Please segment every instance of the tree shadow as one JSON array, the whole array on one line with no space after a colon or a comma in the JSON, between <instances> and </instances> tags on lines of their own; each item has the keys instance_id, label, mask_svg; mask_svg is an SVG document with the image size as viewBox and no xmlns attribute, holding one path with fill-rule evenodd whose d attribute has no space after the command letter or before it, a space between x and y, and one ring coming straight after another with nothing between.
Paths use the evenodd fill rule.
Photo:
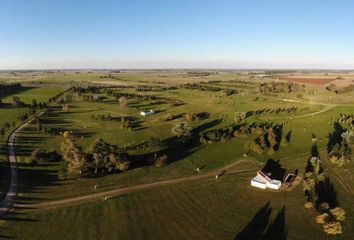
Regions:
<instances>
[{"instance_id":1,"label":"tree shadow","mask_svg":"<svg viewBox=\"0 0 354 240\"><path fill-rule=\"evenodd\" d=\"M205 123L201 125L194 129L194 132L199 133L204 131L215 126L216 126L222 122L222 120L218 119L214 119L216 120L213 120L207 123Z\"/></svg>"},{"instance_id":2,"label":"tree shadow","mask_svg":"<svg viewBox=\"0 0 354 240\"><path fill-rule=\"evenodd\" d=\"M270 217L272 210L271 205L270 207L270 202L267 202L255 215L249 223L244 227L242 231L237 234L234 238L234 240L257 240L261 239L262 236L268 225L270 221Z\"/></svg>"},{"instance_id":3,"label":"tree shadow","mask_svg":"<svg viewBox=\"0 0 354 240\"><path fill-rule=\"evenodd\" d=\"M157 151L156 151L143 154L131 155L130 158L132 168L137 168L146 166L151 165L156 157L164 155L168 155L168 164L171 164L182 159L184 159L195 152L199 150L200 145L199 139L193 136L191 137L182 139L177 137L173 137L166 139L162 141L162 146L167 146L162 149Z\"/></svg>"},{"instance_id":4,"label":"tree shadow","mask_svg":"<svg viewBox=\"0 0 354 240\"><path fill-rule=\"evenodd\" d=\"M282 207L282 208L277 214L275 218L268 227L263 236L261 239L264 240L286 240L288 235L288 233L286 229L285 214L285 206Z\"/></svg>"},{"instance_id":5,"label":"tree shadow","mask_svg":"<svg viewBox=\"0 0 354 240\"><path fill-rule=\"evenodd\" d=\"M342 137L341 136L346 130L342 127L340 123L336 122L335 122L333 126L334 129L332 133L329 133L329 138L327 146L327 152L331 152L333 148L336 144L338 144L340 145L342 141Z\"/></svg>"},{"instance_id":6,"label":"tree shadow","mask_svg":"<svg viewBox=\"0 0 354 240\"><path fill-rule=\"evenodd\" d=\"M234 240L286 240L288 236L288 233L286 229L285 212L285 206L283 206L276 216L272 222L270 222L270 218L272 210L271 206L269 200L255 215L252 219L242 231L237 234L234 238Z\"/></svg>"},{"instance_id":7,"label":"tree shadow","mask_svg":"<svg viewBox=\"0 0 354 240\"><path fill-rule=\"evenodd\" d=\"M318 208L320 204L325 202L329 204L330 206L330 208L334 208L338 206L339 205L337 196L337 192L336 192L333 184L330 180L329 177L326 177L324 181L320 181L316 184L316 188L315 188L317 195L316 203L316 207Z\"/></svg>"},{"instance_id":8,"label":"tree shadow","mask_svg":"<svg viewBox=\"0 0 354 240\"><path fill-rule=\"evenodd\" d=\"M317 143L314 143L311 148L311 156L314 157L319 157L319 151L317 145Z\"/></svg>"},{"instance_id":9,"label":"tree shadow","mask_svg":"<svg viewBox=\"0 0 354 240\"><path fill-rule=\"evenodd\" d=\"M290 131L286 134L285 138L288 144L289 143L290 143L292 136L292 131Z\"/></svg>"},{"instance_id":10,"label":"tree shadow","mask_svg":"<svg viewBox=\"0 0 354 240\"><path fill-rule=\"evenodd\" d=\"M197 116L200 120L204 120L208 118L209 118L210 114L207 112L201 112L197 114Z\"/></svg>"},{"instance_id":11,"label":"tree shadow","mask_svg":"<svg viewBox=\"0 0 354 240\"><path fill-rule=\"evenodd\" d=\"M197 128L193 130L192 136L179 138L175 136L166 139L161 142L161 146L166 146L161 150L143 154L131 155L130 157L131 163L131 167L134 168L143 167L151 164L154 160L156 156L168 155L168 164L170 164L185 158L198 151L202 146L200 142L198 133L204 129L207 129L211 127L215 126L221 122L219 119L213 121L203 124Z\"/></svg>"},{"instance_id":12,"label":"tree shadow","mask_svg":"<svg viewBox=\"0 0 354 240\"><path fill-rule=\"evenodd\" d=\"M279 150L282 138L283 130L282 132L283 128L283 125L279 124L278 124L274 126L273 127L273 128L275 135L276 144L274 146L274 150Z\"/></svg>"}]
</instances>

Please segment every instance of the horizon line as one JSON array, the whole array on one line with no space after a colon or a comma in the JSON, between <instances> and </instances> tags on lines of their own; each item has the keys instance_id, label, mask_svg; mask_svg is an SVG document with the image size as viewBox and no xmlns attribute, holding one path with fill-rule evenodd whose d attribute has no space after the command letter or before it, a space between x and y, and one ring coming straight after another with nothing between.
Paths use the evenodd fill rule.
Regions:
<instances>
[{"instance_id":1,"label":"horizon line","mask_svg":"<svg viewBox=\"0 0 354 240\"><path fill-rule=\"evenodd\" d=\"M84 70L101 71L113 70L124 71L141 71L148 70L153 71L153 70L157 71L162 70L210 70L231 71L265 71L269 70L274 71L327 71L354 71L354 68L280 68L224 68L215 68L205 67L192 68L194 67L188 68L175 67L147 68L113 68L110 67L106 68L18 68L0 69L0 72L19 71L80 71Z\"/></svg>"}]
</instances>

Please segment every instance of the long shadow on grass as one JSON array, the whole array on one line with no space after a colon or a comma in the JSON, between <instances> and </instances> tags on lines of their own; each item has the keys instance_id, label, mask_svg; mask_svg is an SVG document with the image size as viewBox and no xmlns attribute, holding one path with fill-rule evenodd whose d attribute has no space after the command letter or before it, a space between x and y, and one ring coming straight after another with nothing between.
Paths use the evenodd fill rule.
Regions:
<instances>
[{"instance_id":1,"label":"long shadow on grass","mask_svg":"<svg viewBox=\"0 0 354 240\"><path fill-rule=\"evenodd\" d=\"M52 170L53 166L57 163L42 163L36 164L18 163L19 186L18 191L20 193L16 199L16 203L33 203L38 201L42 199L42 198L24 195L23 193L31 194L29 193L40 193L46 191L47 188L51 187L55 187L61 185L64 181L58 179L58 174L57 170Z\"/></svg>"},{"instance_id":2,"label":"long shadow on grass","mask_svg":"<svg viewBox=\"0 0 354 240\"><path fill-rule=\"evenodd\" d=\"M244 227L242 231L237 234L234 238L234 240L286 240L288 235L286 228L285 217L285 206L278 212L276 216L271 223L270 218L272 211L272 209L268 201L255 215L249 223Z\"/></svg>"},{"instance_id":3,"label":"long shadow on grass","mask_svg":"<svg viewBox=\"0 0 354 240\"><path fill-rule=\"evenodd\" d=\"M332 134L330 131L329 135L328 140L329 138L327 145L327 151L330 152L331 152L335 145L337 144L341 145L342 140L342 136L341 135L346 131L339 122L335 122L333 126L333 129L334 127Z\"/></svg>"},{"instance_id":4,"label":"long shadow on grass","mask_svg":"<svg viewBox=\"0 0 354 240\"><path fill-rule=\"evenodd\" d=\"M321 181L317 183L315 187L317 195L316 204L317 209L320 205L321 204L325 202L329 204L331 208L334 208L338 206L339 205L337 196L337 192L336 192L333 184L329 178L330 177L326 177L324 181Z\"/></svg>"},{"instance_id":5,"label":"long shadow on grass","mask_svg":"<svg viewBox=\"0 0 354 240\"><path fill-rule=\"evenodd\" d=\"M28 91L32 89L36 89L33 87L28 87L18 86L20 87L3 92L0 93L0 97L3 98L4 98L11 95L15 95L25 91Z\"/></svg>"},{"instance_id":6,"label":"long shadow on grass","mask_svg":"<svg viewBox=\"0 0 354 240\"><path fill-rule=\"evenodd\" d=\"M286 240L288 235L288 233L286 229L285 214L285 206L282 207L282 208L277 214L275 218L270 224L261 239L264 240Z\"/></svg>"},{"instance_id":7,"label":"long shadow on grass","mask_svg":"<svg viewBox=\"0 0 354 240\"><path fill-rule=\"evenodd\" d=\"M270 207L270 202L267 202L255 215L252 219L243 230L234 237L234 240L257 240L261 239L262 236L268 225L270 221L270 217L272 210L271 205Z\"/></svg>"},{"instance_id":8,"label":"long shadow on grass","mask_svg":"<svg viewBox=\"0 0 354 240\"><path fill-rule=\"evenodd\" d=\"M213 121L203 124L194 130L192 136L183 138L171 137L166 139L161 143L166 147L161 150L144 154L136 155L131 155L131 167L134 168L141 167L149 165L153 162L154 158L159 156L166 155L168 156L168 163L170 164L175 162L186 158L202 148L202 146L199 140L199 133L204 130L212 127L217 125L222 121L214 120Z\"/></svg>"}]
</instances>

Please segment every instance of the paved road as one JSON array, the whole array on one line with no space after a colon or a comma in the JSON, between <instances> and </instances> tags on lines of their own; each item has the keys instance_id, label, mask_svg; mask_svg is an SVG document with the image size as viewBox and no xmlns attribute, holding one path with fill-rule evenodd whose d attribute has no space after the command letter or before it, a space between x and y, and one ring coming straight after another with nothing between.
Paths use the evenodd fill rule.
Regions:
<instances>
[{"instance_id":1,"label":"paved road","mask_svg":"<svg viewBox=\"0 0 354 240\"><path fill-rule=\"evenodd\" d=\"M40 116L47 110L45 110L33 116L14 131L13 131L8 139L8 157L10 164L11 176L9 188L7 193L4 199L1 201L0 206L0 217L4 215L14 204L16 195L17 195L18 185L18 176L17 163L15 153L15 143L18 133L28 126L35 118L36 117ZM50 105L51 106L55 105L56 104L60 101L62 100L63 96L59 98L58 98L56 102Z\"/></svg>"},{"instance_id":2,"label":"paved road","mask_svg":"<svg viewBox=\"0 0 354 240\"><path fill-rule=\"evenodd\" d=\"M101 200L107 199L139 191L161 187L180 183L198 180L207 178L211 178L217 181L219 179L215 179L216 175L220 176L224 174L232 168L242 163L249 162L254 163L254 160L248 159L243 159L233 163L216 170L192 176L154 182L127 187L111 190L90 194L82 196L65 199L33 204L15 204L14 206L18 208L33 209L55 208L57 207L66 206L88 201ZM251 172L256 172L256 164L253 168L248 167L245 169L241 167L240 169L233 170L231 174L237 174Z\"/></svg>"}]
</instances>

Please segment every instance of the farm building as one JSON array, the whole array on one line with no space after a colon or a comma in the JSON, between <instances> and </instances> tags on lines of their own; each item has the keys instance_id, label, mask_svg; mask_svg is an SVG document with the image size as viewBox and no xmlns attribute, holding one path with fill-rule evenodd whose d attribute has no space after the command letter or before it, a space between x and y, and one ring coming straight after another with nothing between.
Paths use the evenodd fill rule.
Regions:
<instances>
[{"instance_id":1,"label":"farm building","mask_svg":"<svg viewBox=\"0 0 354 240\"><path fill-rule=\"evenodd\" d=\"M147 111L141 111L140 114L145 117L146 116L151 115L155 113L154 110L151 110Z\"/></svg>"},{"instance_id":2,"label":"farm building","mask_svg":"<svg viewBox=\"0 0 354 240\"><path fill-rule=\"evenodd\" d=\"M258 171L256 177L254 177L251 181L251 186L253 186L259 188L264 189L268 188L277 190L280 189L281 185L281 181L275 179L271 179L271 178L261 171Z\"/></svg>"}]
</instances>

